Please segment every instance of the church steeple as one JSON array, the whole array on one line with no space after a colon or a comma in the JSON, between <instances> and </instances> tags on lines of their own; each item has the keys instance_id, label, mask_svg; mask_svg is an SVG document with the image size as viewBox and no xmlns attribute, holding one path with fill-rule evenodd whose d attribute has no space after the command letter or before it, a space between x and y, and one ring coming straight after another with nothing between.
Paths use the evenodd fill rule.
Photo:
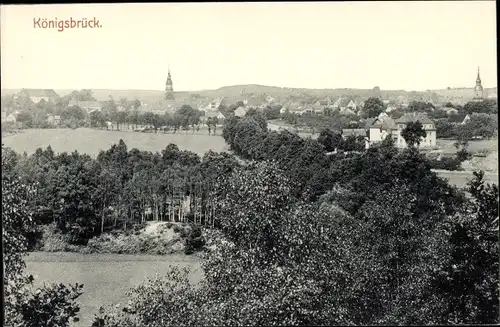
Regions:
<instances>
[{"instance_id":1,"label":"church steeple","mask_svg":"<svg viewBox=\"0 0 500 327\"><path fill-rule=\"evenodd\" d=\"M170 70L170 68L168 68L168 72L166 84L165 89L165 99L168 100L174 100L175 98L173 92L173 85Z\"/></svg>"},{"instance_id":2,"label":"church steeple","mask_svg":"<svg viewBox=\"0 0 500 327\"><path fill-rule=\"evenodd\" d=\"M474 88L475 94L473 100L476 101L482 101L483 99L483 88L481 82L479 66L478 68L476 81L475 90Z\"/></svg>"}]
</instances>

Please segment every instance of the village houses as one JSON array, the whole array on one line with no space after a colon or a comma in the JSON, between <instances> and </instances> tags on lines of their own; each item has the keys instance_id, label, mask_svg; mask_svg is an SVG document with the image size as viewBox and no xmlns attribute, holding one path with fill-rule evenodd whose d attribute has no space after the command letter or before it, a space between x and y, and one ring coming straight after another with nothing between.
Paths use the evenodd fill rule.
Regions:
<instances>
[{"instance_id":1,"label":"village houses","mask_svg":"<svg viewBox=\"0 0 500 327\"><path fill-rule=\"evenodd\" d=\"M46 102L52 102L58 99L59 95L52 89L23 89L18 93L17 98L29 98L30 101L36 104L37 103L41 102L42 100Z\"/></svg>"},{"instance_id":2,"label":"village houses","mask_svg":"<svg viewBox=\"0 0 500 327\"><path fill-rule=\"evenodd\" d=\"M74 106L78 107L84 110L88 113L90 113L94 111L100 111L102 108L102 104L98 101L83 101L71 100L68 105L69 107Z\"/></svg>"},{"instance_id":3,"label":"village houses","mask_svg":"<svg viewBox=\"0 0 500 327\"><path fill-rule=\"evenodd\" d=\"M52 126L56 126L60 124L61 120L61 117L59 115L55 115L49 114L46 116L46 120L48 124Z\"/></svg>"},{"instance_id":4,"label":"village houses","mask_svg":"<svg viewBox=\"0 0 500 327\"><path fill-rule=\"evenodd\" d=\"M427 115L420 113L407 113L395 121L386 114L382 112L378 117L367 120L367 128L369 132L369 143L372 144L380 142L384 140L389 134L393 139L397 147L403 148L407 146L405 141L401 134L409 122L414 122L419 121L422 125L427 135L421 139L420 147L436 147L436 128L434 122L427 117Z\"/></svg>"}]
</instances>

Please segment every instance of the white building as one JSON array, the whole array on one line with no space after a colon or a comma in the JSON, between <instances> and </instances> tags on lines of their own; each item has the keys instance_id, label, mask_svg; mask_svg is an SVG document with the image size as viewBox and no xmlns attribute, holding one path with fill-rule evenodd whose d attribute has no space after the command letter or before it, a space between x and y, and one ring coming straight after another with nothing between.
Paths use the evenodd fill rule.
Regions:
<instances>
[{"instance_id":1,"label":"white building","mask_svg":"<svg viewBox=\"0 0 500 327\"><path fill-rule=\"evenodd\" d=\"M405 141L401 134L409 122L414 122L418 121L422 124L424 129L426 132L426 136L421 139L420 147L436 147L436 128L434 122L428 118L425 114L413 113L406 114L395 121L389 117L384 112L377 117L378 118L367 120L367 127L369 130L369 140L370 144L381 142L389 135L393 138L397 147L403 148L407 146Z\"/></svg>"}]
</instances>

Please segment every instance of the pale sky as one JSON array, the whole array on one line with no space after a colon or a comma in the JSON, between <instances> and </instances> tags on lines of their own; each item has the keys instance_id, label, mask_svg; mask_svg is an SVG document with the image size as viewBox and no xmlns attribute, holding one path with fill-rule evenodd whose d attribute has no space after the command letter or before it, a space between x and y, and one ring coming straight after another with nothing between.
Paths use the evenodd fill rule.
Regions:
<instances>
[{"instance_id":1,"label":"pale sky","mask_svg":"<svg viewBox=\"0 0 500 327\"><path fill-rule=\"evenodd\" d=\"M164 89L169 64L175 91L214 89L227 85L250 84L308 88L371 88L378 86L384 90L404 89L408 91L457 87L473 87L479 65L484 88L497 86L495 1L466 1L460 2L428 1L422 2L354 2L286 3L226 3L29 5L1 6L1 70L2 88L103 89ZM98 18L101 28L69 29L59 32L55 29L34 28L34 20L39 18L51 20Z\"/></svg>"}]
</instances>

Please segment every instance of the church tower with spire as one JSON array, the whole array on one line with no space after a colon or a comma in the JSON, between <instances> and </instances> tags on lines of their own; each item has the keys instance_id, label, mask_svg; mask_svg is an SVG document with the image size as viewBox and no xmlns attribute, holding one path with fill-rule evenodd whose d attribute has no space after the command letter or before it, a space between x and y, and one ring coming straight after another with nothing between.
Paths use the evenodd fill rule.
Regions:
<instances>
[{"instance_id":1,"label":"church tower with spire","mask_svg":"<svg viewBox=\"0 0 500 327\"><path fill-rule=\"evenodd\" d=\"M173 85L170 70L169 68L165 89L165 99L168 100L175 100L175 98L173 92Z\"/></svg>"},{"instance_id":2,"label":"church tower with spire","mask_svg":"<svg viewBox=\"0 0 500 327\"><path fill-rule=\"evenodd\" d=\"M481 82L479 67L478 68L477 77L476 81L476 85L474 91L475 92L473 100L476 101L483 101L483 88Z\"/></svg>"}]
</instances>

